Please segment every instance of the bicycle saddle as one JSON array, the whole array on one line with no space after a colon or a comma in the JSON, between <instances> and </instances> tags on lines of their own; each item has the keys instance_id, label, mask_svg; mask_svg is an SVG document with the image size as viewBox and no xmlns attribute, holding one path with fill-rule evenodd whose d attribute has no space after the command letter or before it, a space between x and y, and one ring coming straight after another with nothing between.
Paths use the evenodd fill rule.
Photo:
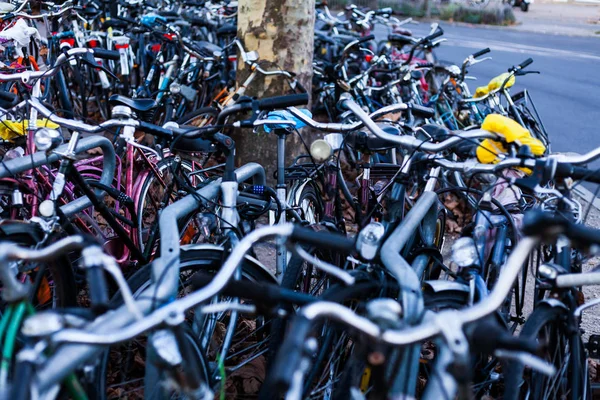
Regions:
<instances>
[{"instance_id":1,"label":"bicycle saddle","mask_svg":"<svg viewBox=\"0 0 600 400\"><path fill-rule=\"evenodd\" d=\"M237 28L235 25L231 24L226 24L217 29L216 34L219 36L233 35L237 35Z\"/></svg>"},{"instance_id":2,"label":"bicycle saddle","mask_svg":"<svg viewBox=\"0 0 600 400\"><path fill-rule=\"evenodd\" d=\"M338 34L336 35L332 35L331 37L338 42L344 45L346 45L358 39L356 38L358 37L348 35Z\"/></svg>"},{"instance_id":3,"label":"bicycle saddle","mask_svg":"<svg viewBox=\"0 0 600 400\"><path fill-rule=\"evenodd\" d=\"M118 29L126 29L130 27L130 24L126 21L112 18L104 21L102 25L104 30L105 29L111 28Z\"/></svg>"},{"instance_id":4,"label":"bicycle saddle","mask_svg":"<svg viewBox=\"0 0 600 400\"><path fill-rule=\"evenodd\" d=\"M112 105L121 105L129 107L133 110L139 113L144 113L155 109L158 105L155 100L151 99L134 99L118 94L114 94L109 99L109 103Z\"/></svg>"},{"instance_id":5,"label":"bicycle saddle","mask_svg":"<svg viewBox=\"0 0 600 400\"><path fill-rule=\"evenodd\" d=\"M196 52L209 57L215 56L215 53L222 54L223 50L222 48L212 43L205 41L200 41L184 40L187 45L192 48Z\"/></svg>"}]
</instances>

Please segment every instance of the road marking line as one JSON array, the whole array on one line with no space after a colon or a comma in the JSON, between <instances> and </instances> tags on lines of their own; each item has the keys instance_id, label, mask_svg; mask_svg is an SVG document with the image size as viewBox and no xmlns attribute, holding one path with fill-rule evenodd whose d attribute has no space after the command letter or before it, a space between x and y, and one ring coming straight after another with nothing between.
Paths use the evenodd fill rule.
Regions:
<instances>
[{"instance_id":1,"label":"road marking line","mask_svg":"<svg viewBox=\"0 0 600 400\"><path fill-rule=\"evenodd\" d=\"M593 193L584 187L583 188L580 184L573 189L573 190L576 194L583 198L587 202L592 204L597 210L600 210L600 200L597 196L596 198Z\"/></svg>"},{"instance_id":2,"label":"road marking line","mask_svg":"<svg viewBox=\"0 0 600 400\"><path fill-rule=\"evenodd\" d=\"M514 44L506 42L496 41L491 40L479 41L466 40L456 37L448 36L448 44L452 44L465 47L480 49L488 46L491 50L545 56L552 56L573 57L600 61L600 56L587 53L558 49L547 48L520 44Z\"/></svg>"}]
</instances>

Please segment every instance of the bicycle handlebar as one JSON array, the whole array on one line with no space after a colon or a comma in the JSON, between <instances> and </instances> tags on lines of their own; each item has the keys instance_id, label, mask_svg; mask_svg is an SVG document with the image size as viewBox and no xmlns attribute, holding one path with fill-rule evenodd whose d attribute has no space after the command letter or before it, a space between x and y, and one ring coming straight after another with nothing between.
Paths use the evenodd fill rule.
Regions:
<instances>
[{"instance_id":1,"label":"bicycle handlebar","mask_svg":"<svg viewBox=\"0 0 600 400\"><path fill-rule=\"evenodd\" d=\"M24 83L28 83L32 80L45 77L51 77L57 74L61 65L71 57L76 55L91 54L101 58L110 58L114 56L112 51L101 49L73 48L64 53L60 54L56 59L54 66L44 71L25 71L18 73L4 74L0 74L0 82L17 81L21 81Z\"/></svg>"},{"instance_id":2,"label":"bicycle handlebar","mask_svg":"<svg viewBox=\"0 0 600 400\"><path fill-rule=\"evenodd\" d=\"M472 54L472 57L475 58L479 57L490 52L491 51L490 48L486 48Z\"/></svg>"},{"instance_id":3,"label":"bicycle handlebar","mask_svg":"<svg viewBox=\"0 0 600 400\"><path fill-rule=\"evenodd\" d=\"M533 63L533 59L532 58L528 58L520 64L518 65L518 69L523 69L527 67L528 66Z\"/></svg>"},{"instance_id":4,"label":"bicycle handlebar","mask_svg":"<svg viewBox=\"0 0 600 400\"><path fill-rule=\"evenodd\" d=\"M41 249L33 249L16 245L15 243L9 242L0 243L0 262L5 261L16 261L41 262L48 261L59 257L67 252L74 250L83 248L85 246L86 242L82 236L77 235L64 238L48 246Z\"/></svg>"}]
</instances>

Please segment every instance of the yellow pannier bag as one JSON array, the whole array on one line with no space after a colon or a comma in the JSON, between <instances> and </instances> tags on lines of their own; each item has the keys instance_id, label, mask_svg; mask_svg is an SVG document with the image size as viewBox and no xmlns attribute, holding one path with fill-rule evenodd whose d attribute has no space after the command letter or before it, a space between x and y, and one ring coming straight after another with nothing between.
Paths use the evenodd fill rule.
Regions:
<instances>
[{"instance_id":1,"label":"yellow pannier bag","mask_svg":"<svg viewBox=\"0 0 600 400\"><path fill-rule=\"evenodd\" d=\"M504 138L506 143L514 143L519 146L528 145L533 155L538 156L543 155L546 149L542 142L538 139L531 136L530 132L515 121L507 117L497 114L489 114L485 119L481 127L484 130L495 133ZM477 160L482 163L496 163L500 161L498 155L508 152L501 142L489 139L485 139L476 150Z\"/></svg>"},{"instance_id":2,"label":"yellow pannier bag","mask_svg":"<svg viewBox=\"0 0 600 400\"><path fill-rule=\"evenodd\" d=\"M481 86L477 88L474 97L477 98L482 97L495 90L499 89L504 82L509 76L509 73L503 73L491 79L487 86ZM513 86L515 82L515 77L516 76L512 75L505 85L505 88L509 88Z\"/></svg>"},{"instance_id":3,"label":"yellow pannier bag","mask_svg":"<svg viewBox=\"0 0 600 400\"><path fill-rule=\"evenodd\" d=\"M11 140L16 138L16 137L25 135L28 128L29 122L28 120L20 121L15 121L5 120L0 122L0 137L4 140ZM43 127L53 129L58 129L59 125L56 124L47 119L37 119L37 127Z\"/></svg>"}]
</instances>

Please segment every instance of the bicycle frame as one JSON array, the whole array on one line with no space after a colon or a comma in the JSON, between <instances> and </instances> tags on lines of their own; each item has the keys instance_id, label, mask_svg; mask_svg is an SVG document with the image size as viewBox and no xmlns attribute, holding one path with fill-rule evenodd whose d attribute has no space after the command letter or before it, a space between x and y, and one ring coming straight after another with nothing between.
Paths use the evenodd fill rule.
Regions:
<instances>
[{"instance_id":1,"label":"bicycle frame","mask_svg":"<svg viewBox=\"0 0 600 400\"><path fill-rule=\"evenodd\" d=\"M154 276L164 276L164 278L150 287L142 293L141 299L164 298L175 298L179 282L179 259L180 251L178 222L202 206L198 198L214 201L219 195L221 183L217 180L210 183L197 191L199 198L189 195L165 208L160 216L160 243L162 256L153 263ZM103 347L91 345L69 345L60 347L50 358L52 361L44 366L38 373L38 386L41 392L45 392L57 383L61 382L73 371L85 362L103 351ZM111 332L126 326L135 320L135 316L131 314L126 305L112 312L110 319L100 318L90 325L91 332ZM255 185L264 185L266 181L264 169L260 165L251 163L238 168L235 172L236 180L242 182L253 178ZM138 306L143 313L151 312L156 305L153 301L143 300L138 300Z\"/></svg>"}]
</instances>

